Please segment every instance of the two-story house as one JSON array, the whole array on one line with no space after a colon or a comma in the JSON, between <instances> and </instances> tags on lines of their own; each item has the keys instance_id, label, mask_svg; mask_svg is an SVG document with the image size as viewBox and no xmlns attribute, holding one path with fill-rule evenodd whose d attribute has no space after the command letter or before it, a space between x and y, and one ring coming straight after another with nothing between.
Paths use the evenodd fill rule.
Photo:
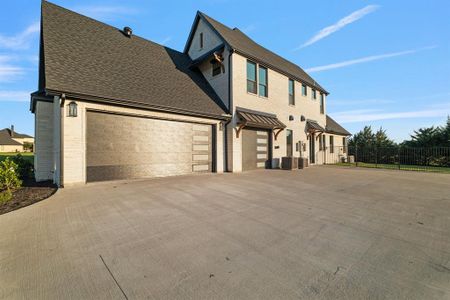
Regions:
<instances>
[{"instance_id":1,"label":"two-story house","mask_svg":"<svg viewBox=\"0 0 450 300\"><path fill-rule=\"evenodd\" d=\"M345 154L345 140L349 133L326 114L327 91L296 65L257 44L238 29L232 29L199 12L196 16L184 50L180 52L146 40L134 34L130 28L118 29L44 1L42 5L39 80L39 89L31 96L31 109L36 119L35 167L37 180L53 179L59 185L96 181L151 177L204 172L236 172L260 168L278 168L282 157L305 157L313 164L330 163Z\"/></svg>"}]
</instances>

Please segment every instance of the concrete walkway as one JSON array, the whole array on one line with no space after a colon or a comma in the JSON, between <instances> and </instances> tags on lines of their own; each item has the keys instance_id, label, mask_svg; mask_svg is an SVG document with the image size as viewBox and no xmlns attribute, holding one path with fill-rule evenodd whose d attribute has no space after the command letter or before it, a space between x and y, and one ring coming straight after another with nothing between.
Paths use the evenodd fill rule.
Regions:
<instances>
[{"instance_id":1,"label":"concrete walkway","mask_svg":"<svg viewBox=\"0 0 450 300\"><path fill-rule=\"evenodd\" d=\"M17 211L0 216L0 299L299 299L450 299L450 175L409 172L325 167L312 167L303 171L279 171L271 170L232 174L176 177L129 182L104 183L63 189L49 199Z\"/></svg>"}]
</instances>

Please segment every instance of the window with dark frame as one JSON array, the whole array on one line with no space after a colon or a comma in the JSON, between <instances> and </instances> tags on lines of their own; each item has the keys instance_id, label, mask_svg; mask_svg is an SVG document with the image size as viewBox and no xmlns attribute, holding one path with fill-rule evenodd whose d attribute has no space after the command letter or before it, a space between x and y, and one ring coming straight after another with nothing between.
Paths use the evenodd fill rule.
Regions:
<instances>
[{"instance_id":1,"label":"window with dark frame","mask_svg":"<svg viewBox=\"0 0 450 300\"><path fill-rule=\"evenodd\" d=\"M320 113L323 114L324 114L324 95L322 92L320 95Z\"/></svg>"},{"instance_id":2,"label":"window with dark frame","mask_svg":"<svg viewBox=\"0 0 450 300\"><path fill-rule=\"evenodd\" d=\"M342 139L343 151L343 153L346 153L347 151L346 139L344 136Z\"/></svg>"},{"instance_id":3,"label":"window with dark frame","mask_svg":"<svg viewBox=\"0 0 450 300\"><path fill-rule=\"evenodd\" d=\"M204 40L203 33L200 33L199 37L200 49L202 49L204 45Z\"/></svg>"},{"instance_id":4,"label":"window with dark frame","mask_svg":"<svg viewBox=\"0 0 450 300\"><path fill-rule=\"evenodd\" d=\"M256 63L252 62L248 60L247 63L247 92L255 94L257 93L257 80L256 67Z\"/></svg>"},{"instance_id":5,"label":"window with dark frame","mask_svg":"<svg viewBox=\"0 0 450 300\"><path fill-rule=\"evenodd\" d=\"M316 90L314 89L312 89L312 99L315 100L316 100L317 96L316 94Z\"/></svg>"},{"instance_id":6,"label":"window with dark frame","mask_svg":"<svg viewBox=\"0 0 450 300\"><path fill-rule=\"evenodd\" d=\"M289 105L295 105L295 81L291 79L289 79Z\"/></svg>"},{"instance_id":7,"label":"window with dark frame","mask_svg":"<svg viewBox=\"0 0 450 300\"><path fill-rule=\"evenodd\" d=\"M334 153L334 136L330 135L330 140L329 138L330 142L330 153Z\"/></svg>"},{"instance_id":8,"label":"window with dark frame","mask_svg":"<svg viewBox=\"0 0 450 300\"><path fill-rule=\"evenodd\" d=\"M258 79L259 83L258 89L259 87L259 95L264 97L268 97L268 72L267 68L260 66L259 67L259 75Z\"/></svg>"},{"instance_id":9,"label":"window with dark frame","mask_svg":"<svg viewBox=\"0 0 450 300\"><path fill-rule=\"evenodd\" d=\"M293 131L289 129L287 129L286 132L286 153L288 157L294 156L293 155Z\"/></svg>"},{"instance_id":10,"label":"window with dark frame","mask_svg":"<svg viewBox=\"0 0 450 300\"><path fill-rule=\"evenodd\" d=\"M221 74L222 65L218 61L214 60L216 61L213 61L212 66L212 76L215 76Z\"/></svg>"},{"instance_id":11,"label":"window with dark frame","mask_svg":"<svg viewBox=\"0 0 450 300\"><path fill-rule=\"evenodd\" d=\"M323 149L323 139L321 135L319 138L319 151L322 151Z\"/></svg>"},{"instance_id":12,"label":"window with dark frame","mask_svg":"<svg viewBox=\"0 0 450 300\"><path fill-rule=\"evenodd\" d=\"M307 96L307 86L304 84L302 84L302 94L303 96Z\"/></svg>"}]
</instances>

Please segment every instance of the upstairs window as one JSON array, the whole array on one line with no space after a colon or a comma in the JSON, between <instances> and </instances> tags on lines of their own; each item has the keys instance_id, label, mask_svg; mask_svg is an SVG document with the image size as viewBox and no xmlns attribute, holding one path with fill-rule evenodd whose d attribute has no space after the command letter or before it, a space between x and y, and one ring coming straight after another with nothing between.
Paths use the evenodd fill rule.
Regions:
<instances>
[{"instance_id":1,"label":"upstairs window","mask_svg":"<svg viewBox=\"0 0 450 300\"><path fill-rule=\"evenodd\" d=\"M324 95L322 92L320 95L320 113L323 114L324 114Z\"/></svg>"},{"instance_id":2,"label":"upstairs window","mask_svg":"<svg viewBox=\"0 0 450 300\"><path fill-rule=\"evenodd\" d=\"M304 84L302 84L302 94L303 96L307 96L307 86Z\"/></svg>"},{"instance_id":3,"label":"upstairs window","mask_svg":"<svg viewBox=\"0 0 450 300\"><path fill-rule=\"evenodd\" d=\"M202 49L204 45L204 40L203 33L200 33L199 36L199 43L200 49Z\"/></svg>"},{"instance_id":4,"label":"upstairs window","mask_svg":"<svg viewBox=\"0 0 450 300\"><path fill-rule=\"evenodd\" d=\"M221 72L222 66L220 62L219 64L219 62L215 60L212 64L212 76L215 76L220 74Z\"/></svg>"},{"instance_id":5,"label":"upstairs window","mask_svg":"<svg viewBox=\"0 0 450 300\"><path fill-rule=\"evenodd\" d=\"M259 95L264 97L268 97L268 91L267 82L268 84L267 75L267 68L260 66L259 67Z\"/></svg>"},{"instance_id":6,"label":"upstairs window","mask_svg":"<svg viewBox=\"0 0 450 300\"><path fill-rule=\"evenodd\" d=\"M252 61L247 61L247 92L255 94L257 93L257 80L256 67L256 63L250 62Z\"/></svg>"},{"instance_id":7,"label":"upstairs window","mask_svg":"<svg viewBox=\"0 0 450 300\"><path fill-rule=\"evenodd\" d=\"M294 80L290 79L289 80L289 87L288 85L289 93L289 105L295 105L295 84Z\"/></svg>"},{"instance_id":8,"label":"upstairs window","mask_svg":"<svg viewBox=\"0 0 450 300\"><path fill-rule=\"evenodd\" d=\"M317 94L315 89L312 89L312 99L315 100L317 99Z\"/></svg>"}]
</instances>

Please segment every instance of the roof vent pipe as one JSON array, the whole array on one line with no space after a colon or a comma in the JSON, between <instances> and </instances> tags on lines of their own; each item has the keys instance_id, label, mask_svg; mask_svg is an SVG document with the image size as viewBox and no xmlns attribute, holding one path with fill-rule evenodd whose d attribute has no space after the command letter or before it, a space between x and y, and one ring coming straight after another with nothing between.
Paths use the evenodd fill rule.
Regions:
<instances>
[{"instance_id":1,"label":"roof vent pipe","mask_svg":"<svg viewBox=\"0 0 450 300\"><path fill-rule=\"evenodd\" d=\"M14 137L14 125L11 125L11 130L10 128L11 133L11 137Z\"/></svg>"},{"instance_id":2,"label":"roof vent pipe","mask_svg":"<svg viewBox=\"0 0 450 300\"><path fill-rule=\"evenodd\" d=\"M123 32L127 37L131 37L132 35L132 29L129 27L124 27Z\"/></svg>"}]
</instances>

